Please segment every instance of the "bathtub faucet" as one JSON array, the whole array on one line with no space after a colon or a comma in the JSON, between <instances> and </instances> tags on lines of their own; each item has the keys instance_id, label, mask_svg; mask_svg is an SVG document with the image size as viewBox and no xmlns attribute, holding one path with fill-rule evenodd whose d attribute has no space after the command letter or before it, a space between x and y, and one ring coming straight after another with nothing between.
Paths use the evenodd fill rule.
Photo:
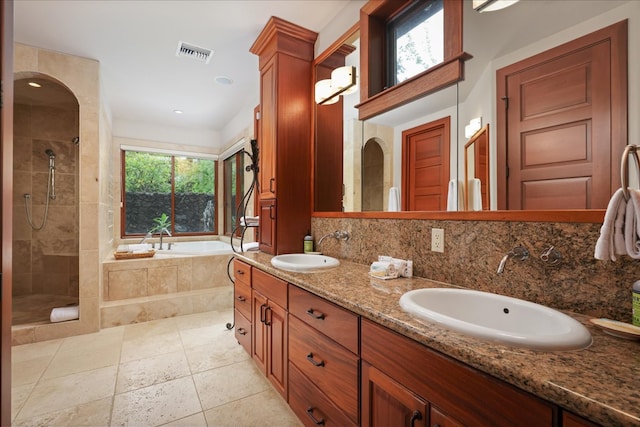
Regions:
<instances>
[{"instance_id":1,"label":"bathtub faucet","mask_svg":"<svg viewBox=\"0 0 640 427\"><path fill-rule=\"evenodd\" d=\"M169 232L167 228L164 228L160 229L160 241L159 250L162 250L163 248L163 234L165 234L165 233L170 237L172 237L171 233ZM170 249L170 246L169 247Z\"/></svg>"},{"instance_id":2,"label":"bathtub faucet","mask_svg":"<svg viewBox=\"0 0 640 427\"><path fill-rule=\"evenodd\" d=\"M152 238L152 234L151 232L147 232L145 236L143 237L139 243L142 244L146 242L149 238Z\"/></svg>"}]
</instances>

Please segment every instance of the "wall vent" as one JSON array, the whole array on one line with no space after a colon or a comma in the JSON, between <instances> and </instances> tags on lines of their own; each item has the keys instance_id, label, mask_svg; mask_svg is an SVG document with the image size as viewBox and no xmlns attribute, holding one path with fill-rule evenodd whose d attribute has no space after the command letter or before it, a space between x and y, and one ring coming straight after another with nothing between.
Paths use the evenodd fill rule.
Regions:
<instances>
[{"instance_id":1,"label":"wall vent","mask_svg":"<svg viewBox=\"0 0 640 427\"><path fill-rule=\"evenodd\" d=\"M176 57L187 57L207 64L209 63L214 52L213 50L200 47L180 41L179 41L177 50L176 51Z\"/></svg>"}]
</instances>

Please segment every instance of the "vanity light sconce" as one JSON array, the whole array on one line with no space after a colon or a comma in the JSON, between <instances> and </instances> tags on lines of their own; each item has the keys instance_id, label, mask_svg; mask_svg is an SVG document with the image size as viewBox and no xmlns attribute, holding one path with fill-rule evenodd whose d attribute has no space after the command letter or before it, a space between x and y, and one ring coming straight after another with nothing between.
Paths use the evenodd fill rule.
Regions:
<instances>
[{"instance_id":1,"label":"vanity light sconce","mask_svg":"<svg viewBox=\"0 0 640 427\"><path fill-rule=\"evenodd\" d=\"M474 10L481 13L486 12L494 11L506 8L518 2L518 0L473 0L472 5Z\"/></svg>"},{"instance_id":2,"label":"vanity light sconce","mask_svg":"<svg viewBox=\"0 0 640 427\"><path fill-rule=\"evenodd\" d=\"M325 79L318 81L315 85L315 100L317 104L324 105L332 104L338 102L340 95L345 95L353 93L357 90L357 84L356 68L353 66L343 66L333 70L330 79Z\"/></svg>"}]
</instances>

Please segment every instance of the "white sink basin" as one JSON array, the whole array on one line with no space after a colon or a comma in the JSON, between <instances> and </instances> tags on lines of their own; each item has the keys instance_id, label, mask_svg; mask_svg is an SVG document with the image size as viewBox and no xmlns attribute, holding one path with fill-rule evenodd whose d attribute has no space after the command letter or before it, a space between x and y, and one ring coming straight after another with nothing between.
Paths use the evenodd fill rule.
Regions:
<instances>
[{"instance_id":1,"label":"white sink basin","mask_svg":"<svg viewBox=\"0 0 640 427\"><path fill-rule=\"evenodd\" d=\"M293 272L311 272L328 269L336 267L340 264L339 260L328 256L316 254L287 254L275 256L271 259L271 263L274 267Z\"/></svg>"},{"instance_id":2,"label":"white sink basin","mask_svg":"<svg viewBox=\"0 0 640 427\"><path fill-rule=\"evenodd\" d=\"M491 340L518 347L540 350L571 350L587 348L593 341L589 332L581 323L569 316L551 308L527 301L491 293L463 289L434 288L409 291L401 296L400 305L405 311L419 318L437 323L447 328L479 338Z\"/></svg>"}]
</instances>

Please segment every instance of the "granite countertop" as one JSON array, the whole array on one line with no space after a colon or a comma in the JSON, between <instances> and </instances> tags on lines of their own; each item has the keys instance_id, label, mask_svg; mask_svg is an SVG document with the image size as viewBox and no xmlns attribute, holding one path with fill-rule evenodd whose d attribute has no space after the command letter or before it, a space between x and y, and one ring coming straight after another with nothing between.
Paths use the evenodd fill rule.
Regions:
<instances>
[{"instance_id":1,"label":"granite countertop","mask_svg":"<svg viewBox=\"0 0 640 427\"><path fill-rule=\"evenodd\" d=\"M261 252L249 252L236 255L239 259L337 304L429 347L584 417L606 426L640 426L640 342L621 339L606 334L589 322L589 317L573 313L567 313L583 323L593 336L593 343L587 350L547 352L514 348L464 335L433 324L422 322L401 310L398 301L403 293L413 289L448 286L452 285L421 278L401 278L386 281L369 277L368 266L341 260L340 267L321 272L307 273L293 273L274 268L270 262L272 256Z\"/></svg>"}]
</instances>

